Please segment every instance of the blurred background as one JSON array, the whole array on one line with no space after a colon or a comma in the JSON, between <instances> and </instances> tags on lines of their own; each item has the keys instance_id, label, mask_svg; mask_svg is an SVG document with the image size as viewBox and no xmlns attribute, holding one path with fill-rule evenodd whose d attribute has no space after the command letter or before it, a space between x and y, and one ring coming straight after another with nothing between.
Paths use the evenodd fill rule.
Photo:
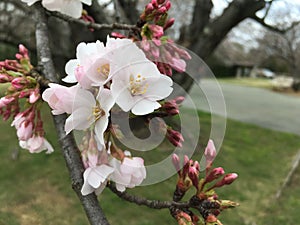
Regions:
<instances>
[{"instance_id":1,"label":"blurred background","mask_svg":"<svg viewBox=\"0 0 300 225\"><path fill-rule=\"evenodd\" d=\"M239 173L239 179L233 184L219 191L220 198L227 198L240 203L240 207L223 213L220 217L223 224L250 225L271 224L300 224L299 210L300 204L300 170L299 166L300 152L300 0L172 0L170 16L175 18L175 24L168 34L180 45L192 51L202 58L214 74L223 92L227 111L227 127L223 144L214 165L224 167L225 171ZM57 139L51 120L49 109L44 106L47 135L57 150L51 155L31 155L27 152L19 149L14 128L10 128L10 122L1 122L0 161L0 225L55 224L88 224L80 204L72 190L66 167L58 146ZM0 60L13 59L20 43L29 48L34 65L36 61L35 28L32 10L18 0L0 0ZM98 40L104 41L111 30L104 30L91 32L86 28L74 23L68 23L50 16L49 21L53 55L59 76L64 76L64 65L69 59L74 58L77 44L83 41L88 42ZM111 224L126 224L149 225L158 223L163 224L176 224L169 214L168 210L155 210L137 206L119 199L107 190L98 198ZM198 147L193 159L200 158L210 134L212 116L222 116L222 112L211 111L205 100L203 93L213 92L211 79L201 79L200 86L194 85L195 81L191 77L174 74L174 80L189 93L197 107L201 128ZM93 6L84 8L99 23L111 23L115 22L135 24L148 1L130 0L93 0ZM168 180L159 184L134 189L129 191L152 199L170 200L175 189L176 175ZM172 153L172 147L167 143L163 143L159 148L144 155L147 164L161 160ZM183 112L189 113L190 105L184 105Z\"/></svg>"}]
</instances>

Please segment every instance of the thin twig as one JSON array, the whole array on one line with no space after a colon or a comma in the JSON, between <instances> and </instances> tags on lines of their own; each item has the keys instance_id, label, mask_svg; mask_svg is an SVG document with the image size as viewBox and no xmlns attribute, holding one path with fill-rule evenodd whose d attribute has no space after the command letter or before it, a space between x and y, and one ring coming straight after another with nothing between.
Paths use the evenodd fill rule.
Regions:
<instances>
[{"instance_id":1,"label":"thin twig","mask_svg":"<svg viewBox=\"0 0 300 225\"><path fill-rule=\"evenodd\" d=\"M62 14L58 12L53 12L47 11L47 14L51 16L53 16L59 18L68 22L76 23L91 29L91 28L97 30L108 29L112 30L114 29L125 30L140 31L140 29L135 25L122 24L118 23L108 24L101 24L89 22L79 19L73 18L69 16Z\"/></svg>"},{"instance_id":2,"label":"thin twig","mask_svg":"<svg viewBox=\"0 0 300 225\"><path fill-rule=\"evenodd\" d=\"M127 191L122 192L118 191L113 183L109 183L108 186L110 190L122 199L132 203L134 203L138 205L142 205L146 206L150 208L157 209L169 208L173 207L180 208L188 208L189 206L189 202L184 202L166 201L155 200L151 200L138 196L132 195L126 192Z\"/></svg>"},{"instance_id":3,"label":"thin twig","mask_svg":"<svg viewBox=\"0 0 300 225\"><path fill-rule=\"evenodd\" d=\"M291 30L299 24L300 24L300 21L296 21L292 23L289 27L282 29L271 25L266 23L264 19L265 18L261 18L256 15L255 15L250 18L254 19L257 22L261 24L263 26L272 31L279 33L284 34Z\"/></svg>"}]
</instances>

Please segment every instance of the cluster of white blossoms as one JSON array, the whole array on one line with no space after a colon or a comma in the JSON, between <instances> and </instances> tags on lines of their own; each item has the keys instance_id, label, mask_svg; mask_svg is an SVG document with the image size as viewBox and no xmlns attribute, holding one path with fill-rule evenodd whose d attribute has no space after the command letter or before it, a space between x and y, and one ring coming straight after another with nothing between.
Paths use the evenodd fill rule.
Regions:
<instances>
[{"instance_id":1,"label":"cluster of white blossoms","mask_svg":"<svg viewBox=\"0 0 300 225\"><path fill-rule=\"evenodd\" d=\"M65 123L65 130L67 134L73 130L80 130L89 131L82 149L82 157L86 170L84 173L84 184L81 193L85 195L93 192L100 193L108 180L115 181L118 191L124 191L126 187L130 188L140 184L146 176L146 172L143 159L138 157L131 157L130 153L117 150L104 133L109 132L109 120L110 112L115 104L121 109L126 112L130 111L136 115L146 115L161 107L159 101L164 99L170 95L172 91L172 79L167 76L160 73L156 65L147 59L143 51L138 48L135 43L128 39L116 39L107 37L106 46L99 41L92 43L80 43L77 48L76 55L76 59L72 59L67 63L65 68L67 75L62 81L75 84L74 86L68 87L57 84L49 84L50 88L46 89L41 97L48 103L53 110L52 113L56 115L64 113L70 114Z\"/></svg>"},{"instance_id":2,"label":"cluster of white blossoms","mask_svg":"<svg viewBox=\"0 0 300 225\"><path fill-rule=\"evenodd\" d=\"M42 4L47 10L52 11L57 11L67 15L75 18L79 18L81 17L83 8L82 3L89 5L90 5L92 4L92 0L42 0ZM36 2L41 0L22 0L22 2L24 2L28 4L30 6L34 4Z\"/></svg>"}]
</instances>

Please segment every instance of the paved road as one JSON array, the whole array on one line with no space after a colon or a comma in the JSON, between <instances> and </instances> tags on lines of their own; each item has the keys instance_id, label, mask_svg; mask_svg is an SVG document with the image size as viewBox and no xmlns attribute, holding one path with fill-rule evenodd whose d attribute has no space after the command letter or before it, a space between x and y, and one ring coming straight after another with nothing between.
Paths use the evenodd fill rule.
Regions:
<instances>
[{"instance_id":1,"label":"paved road","mask_svg":"<svg viewBox=\"0 0 300 225\"><path fill-rule=\"evenodd\" d=\"M197 108L219 115L225 115L223 106L226 105L227 117L233 119L253 124L270 129L292 133L300 135L300 97L290 96L284 95L267 90L258 88L241 86L223 83L219 83L225 100L225 105L218 85L217 82L210 80L202 80L199 86L195 84L190 94ZM191 103L186 103L185 107L193 107Z\"/></svg>"}]
</instances>

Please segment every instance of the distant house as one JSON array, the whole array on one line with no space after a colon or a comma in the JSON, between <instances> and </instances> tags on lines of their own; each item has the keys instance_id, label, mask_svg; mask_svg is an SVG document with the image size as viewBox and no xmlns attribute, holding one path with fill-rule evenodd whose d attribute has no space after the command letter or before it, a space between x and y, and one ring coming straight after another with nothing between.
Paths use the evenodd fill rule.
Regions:
<instances>
[{"instance_id":1,"label":"distant house","mask_svg":"<svg viewBox=\"0 0 300 225\"><path fill-rule=\"evenodd\" d=\"M233 62L231 66L232 66L235 72L235 76L238 78L243 77L250 77L252 75L252 71L255 66L254 63L244 60L246 61L239 61Z\"/></svg>"}]
</instances>

